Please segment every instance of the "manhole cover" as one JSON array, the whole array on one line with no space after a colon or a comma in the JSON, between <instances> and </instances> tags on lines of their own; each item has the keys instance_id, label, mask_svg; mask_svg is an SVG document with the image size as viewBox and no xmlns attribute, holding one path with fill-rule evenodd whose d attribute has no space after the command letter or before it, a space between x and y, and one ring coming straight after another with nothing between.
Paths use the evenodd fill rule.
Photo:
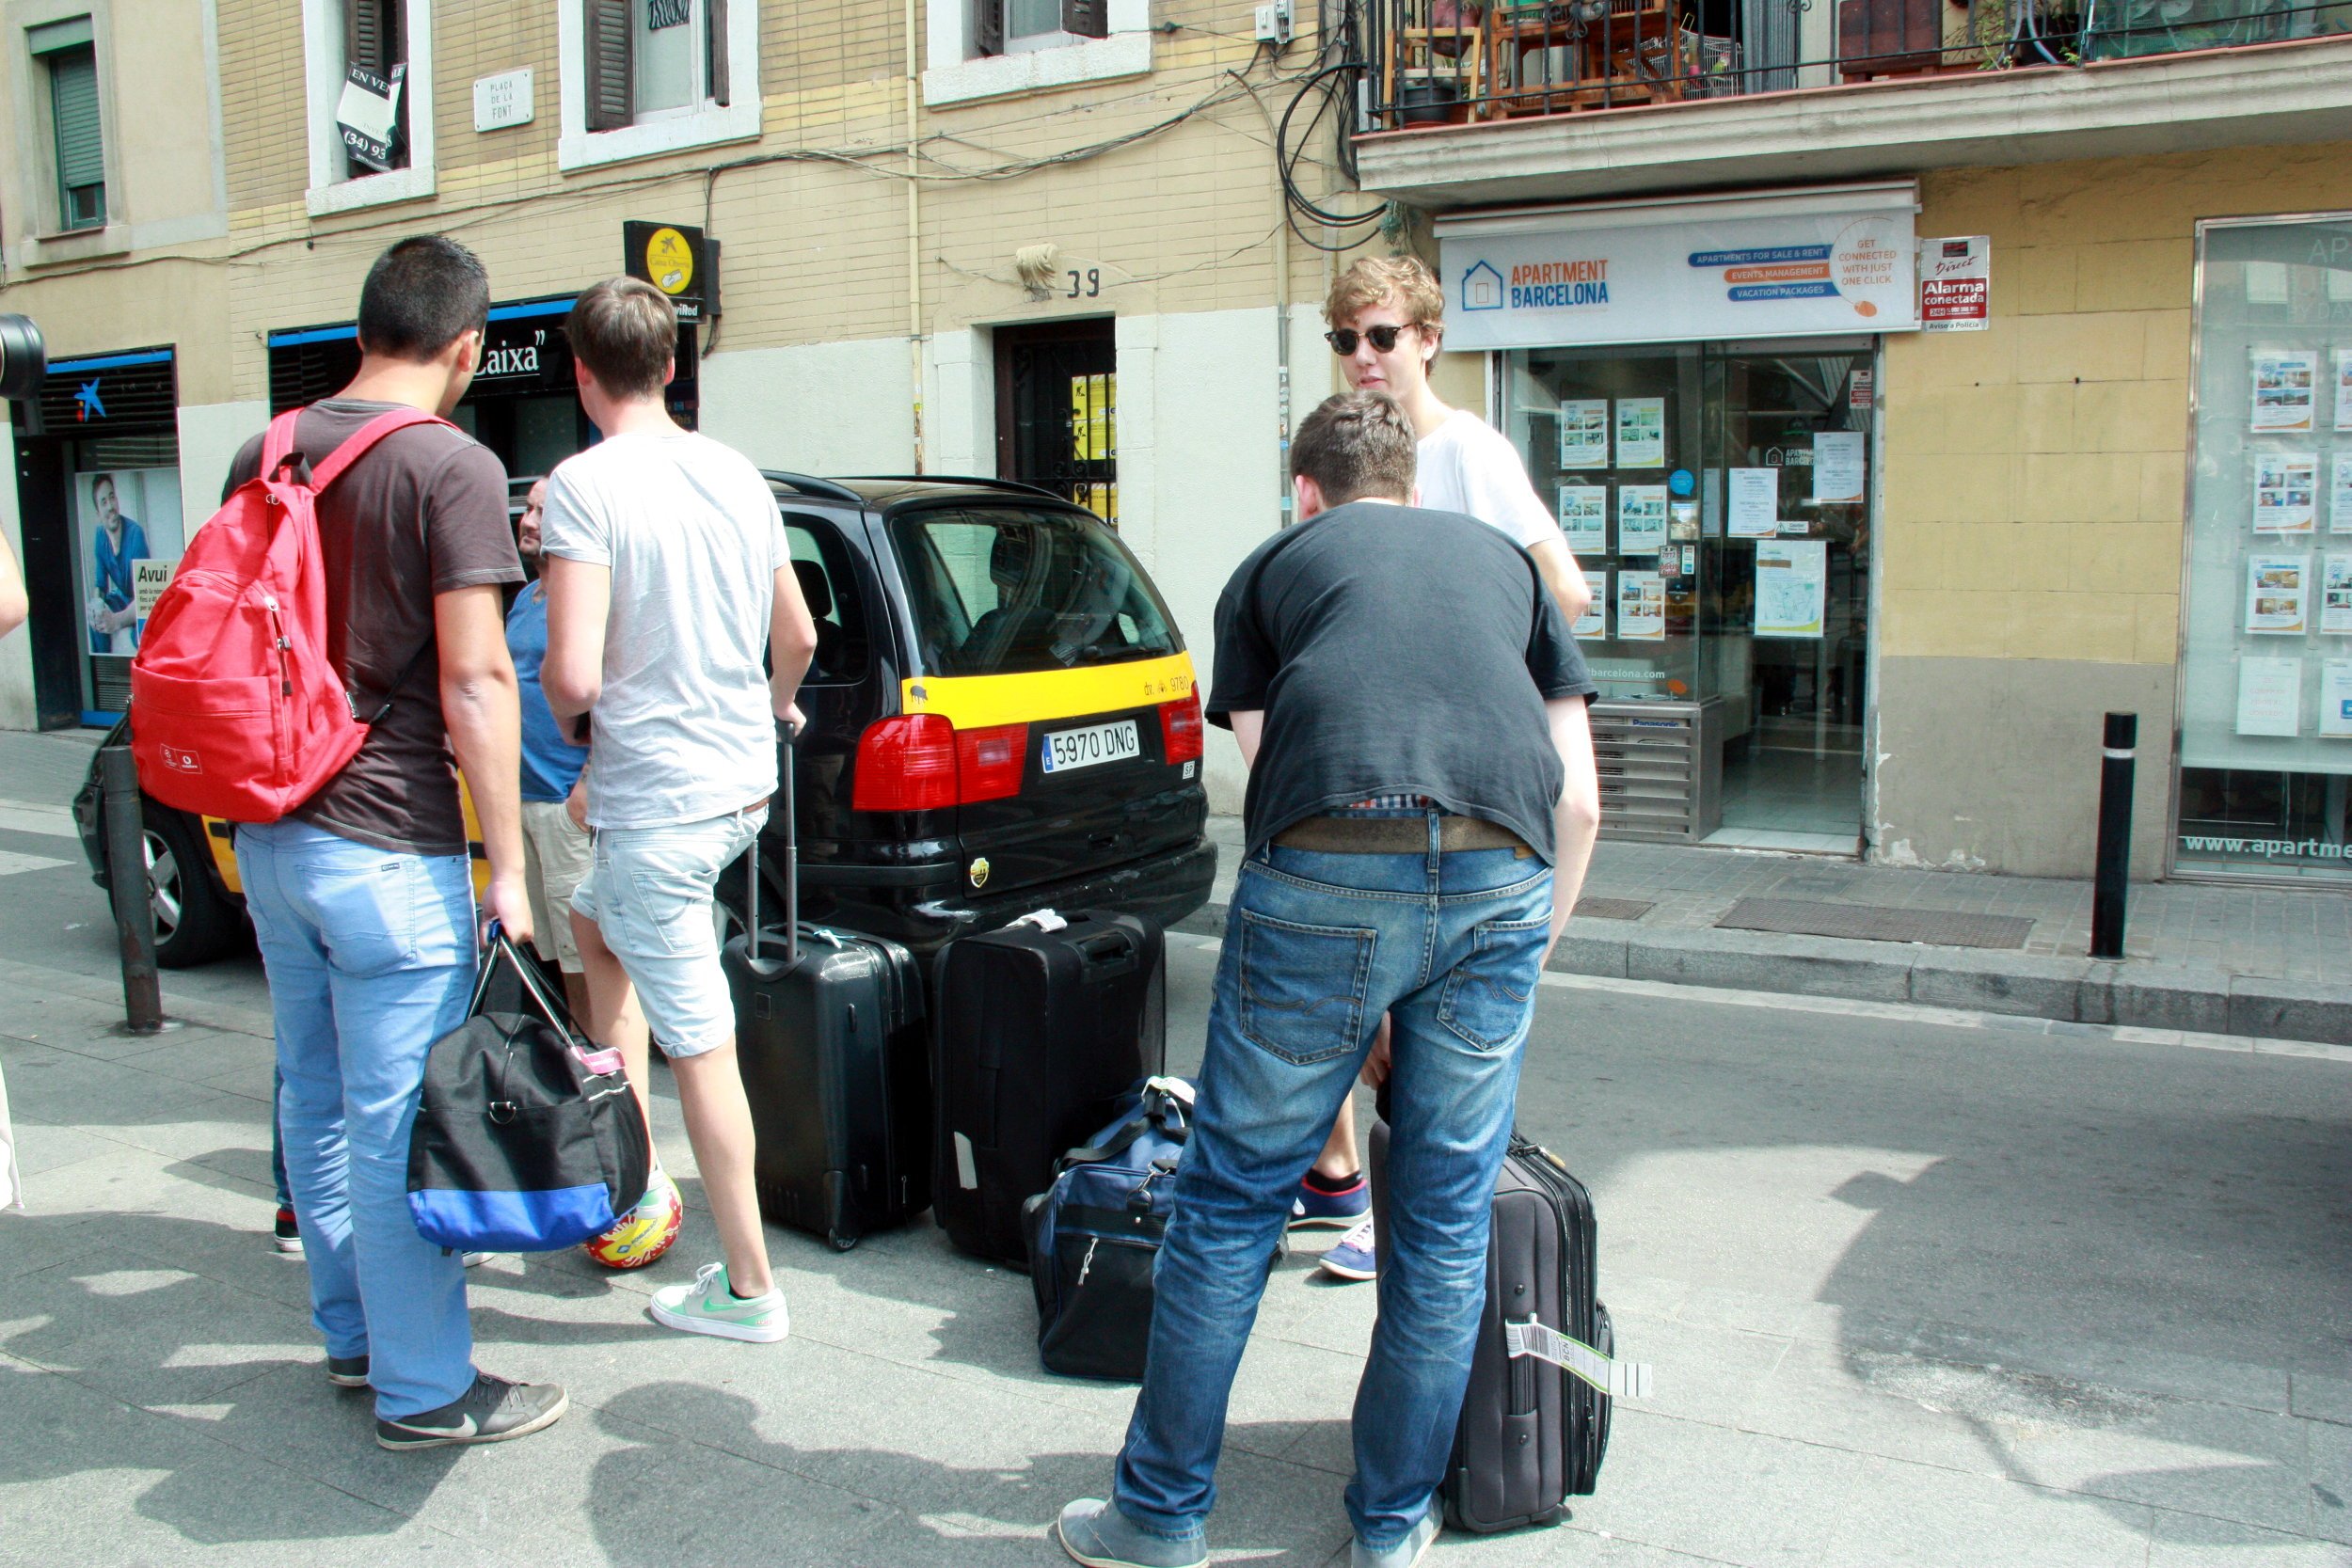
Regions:
<instances>
[{"instance_id":1,"label":"manhole cover","mask_svg":"<svg viewBox=\"0 0 2352 1568\"><path fill-rule=\"evenodd\" d=\"M2034 923L2026 917L1854 904L1830 904L1792 899L1750 897L1740 899L1717 924L1718 927L1866 940L1996 949L2023 949Z\"/></svg>"},{"instance_id":2,"label":"manhole cover","mask_svg":"<svg viewBox=\"0 0 2352 1568\"><path fill-rule=\"evenodd\" d=\"M1577 917L1627 921L1638 921L1655 907L1655 902L1630 899L1585 896L1578 900L1574 912Z\"/></svg>"}]
</instances>

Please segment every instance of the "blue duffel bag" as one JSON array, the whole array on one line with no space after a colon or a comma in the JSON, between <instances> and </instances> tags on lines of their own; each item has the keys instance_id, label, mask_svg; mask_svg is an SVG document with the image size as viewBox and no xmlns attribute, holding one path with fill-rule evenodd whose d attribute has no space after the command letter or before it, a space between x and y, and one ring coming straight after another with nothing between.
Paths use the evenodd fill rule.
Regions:
<instances>
[{"instance_id":1,"label":"blue duffel bag","mask_svg":"<svg viewBox=\"0 0 2352 1568\"><path fill-rule=\"evenodd\" d=\"M1173 1205L1175 1176L1190 1130L1194 1085L1183 1079L1153 1076L1120 1099L1120 1115L1089 1143L1061 1156L1052 1186L1028 1199L1022 1212L1039 1317L1040 1354L1046 1370L1065 1375L1139 1382L1149 1342L1153 1299L1153 1268Z\"/></svg>"}]
</instances>

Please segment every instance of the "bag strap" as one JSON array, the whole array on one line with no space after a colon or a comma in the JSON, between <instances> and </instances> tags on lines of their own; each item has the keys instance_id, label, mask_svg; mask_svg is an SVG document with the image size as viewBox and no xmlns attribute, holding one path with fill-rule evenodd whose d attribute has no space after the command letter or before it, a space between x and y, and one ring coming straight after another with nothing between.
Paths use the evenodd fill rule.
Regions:
<instances>
[{"instance_id":1,"label":"bag strap","mask_svg":"<svg viewBox=\"0 0 2352 1568\"><path fill-rule=\"evenodd\" d=\"M311 468L310 489L322 493L355 462L385 437L400 430L421 424L448 424L445 420L413 407L400 407L376 416Z\"/></svg>"},{"instance_id":2,"label":"bag strap","mask_svg":"<svg viewBox=\"0 0 2352 1568\"><path fill-rule=\"evenodd\" d=\"M265 480L272 476L293 452L296 421L304 409L297 408L287 411L272 420L264 436L259 476Z\"/></svg>"},{"instance_id":3,"label":"bag strap","mask_svg":"<svg viewBox=\"0 0 2352 1568\"><path fill-rule=\"evenodd\" d=\"M532 965L514 944L501 924L494 920L489 927L489 940L467 1010L468 1018L481 1016L492 975L501 960L515 968L525 992L547 1021L572 1041L585 1038L562 998L550 991Z\"/></svg>"},{"instance_id":4,"label":"bag strap","mask_svg":"<svg viewBox=\"0 0 2352 1568\"><path fill-rule=\"evenodd\" d=\"M382 704L373 715L360 721L371 728L379 723L389 715L398 695L421 664L427 652L434 647L435 634L429 633L387 689ZM358 719L354 701L354 718Z\"/></svg>"},{"instance_id":5,"label":"bag strap","mask_svg":"<svg viewBox=\"0 0 2352 1568\"><path fill-rule=\"evenodd\" d=\"M1111 1136L1099 1145L1083 1146L1067 1150L1059 1162L1060 1168L1108 1161L1126 1151L1149 1128L1156 1128L1168 1140L1182 1145L1188 1141L1189 1124L1181 1100L1158 1086L1159 1080L1152 1080L1136 1109Z\"/></svg>"}]
</instances>

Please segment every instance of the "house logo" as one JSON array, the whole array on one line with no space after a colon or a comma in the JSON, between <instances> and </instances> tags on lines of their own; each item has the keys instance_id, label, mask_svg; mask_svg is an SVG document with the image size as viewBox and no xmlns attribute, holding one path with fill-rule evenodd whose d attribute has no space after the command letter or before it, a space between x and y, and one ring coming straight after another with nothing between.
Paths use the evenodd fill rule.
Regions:
<instances>
[{"instance_id":1,"label":"house logo","mask_svg":"<svg viewBox=\"0 0 2352 1568\"><path fill-rule=\"evenodd\" d=\"M201 775L203 770L199 755L194 751L178 749L167 744L159 746L160 760L166 770L189 775Z\"/></svg>"},{"instance_id":2,"label":"house logo","mask_svg":"<svg viewBox=\"0 0 2352 1568\"><path fill-rule=\"evenodd\" d=\"M1499 309L1504 305L1504 281L1502 275L1491 263L1482 261L1470 267L1463 277L1461 290L1461 309L1466 311Z\"/></svg>"},{"instance_id":3,"label":"house logo","mask_svg":"<svg viewBox=\"0 0 2352 1568\"><path fill-rule=\"evenodd\" d=\"M95 378L88 382L81 384L75 396L77 422L86 422L93 417L103 420L108 417L100 393L100 381Z\"/></svg>"}]
</instances>

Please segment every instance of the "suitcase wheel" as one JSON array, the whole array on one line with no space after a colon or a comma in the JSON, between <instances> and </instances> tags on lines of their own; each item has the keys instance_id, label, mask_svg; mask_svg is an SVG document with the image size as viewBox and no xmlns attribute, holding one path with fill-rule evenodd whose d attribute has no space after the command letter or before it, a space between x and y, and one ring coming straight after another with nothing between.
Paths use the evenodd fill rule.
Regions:
<instances>
[{"instance_id":1,"label":"suitcase wheel","mask_svg":"<svg viewBox=\"0 0 2352 1568\"><path fill-rule=\"evenodd\" d=\"M1565 1508L1556 1507L1533 1515L1528 1522L1531 1528L1545 1528L1557 1526L1568 1515Z\"/></svg>"},{"instance_id":2,"label":"suitcase wheel","mask_svg":"<svg viewBox=\"0 0 2352 1568\"><path fill-rule=\"evenodd\" d=\"M837 1230L828 1230L826 1237L828 1242L836 1251L847 1252L854 1248L862 1238L856 1234L845 1235Z\"/></svg>"}]
</instances>

